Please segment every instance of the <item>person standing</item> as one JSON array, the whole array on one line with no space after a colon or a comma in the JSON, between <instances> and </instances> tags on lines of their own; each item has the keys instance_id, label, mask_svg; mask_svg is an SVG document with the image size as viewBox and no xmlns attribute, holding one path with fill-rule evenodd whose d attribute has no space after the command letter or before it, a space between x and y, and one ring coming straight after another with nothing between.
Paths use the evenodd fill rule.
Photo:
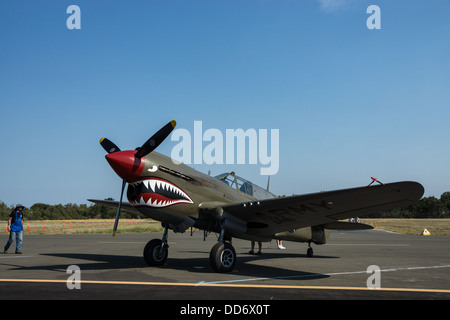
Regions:
<instances>
[{"instance_id":1,"label":"person standing","mask_svg":"<svg viewBox=\"0 0 450 320\"><path fill-rule=\"evenodd\" d=\"M282 245L282 240L278 240L277 238L277 247L278 249L282 249L283 250L287 248Z\"/></svg>"},{"instance_id":2,"label":"person standing","mask_svg":"<svg viewBox=\"0 0 450 320\"><path fill-rule=\"evenodd\" d=\"M255 241L251 241L251 251L250 249L249 254L255 254L255 253L254 250L255 245ZM262 242L260 241L258 241L258 247L259 251L256 254L257 255L261 255L262 253L261 249L262 247Z\"/></svg>"},{"instance_id":3,"label":"person standing","mask_svg":"<svg viewBox=\"0 0 450 320\"><path fill-rule=\"evenodd\" d=\"M10 233L9 239L4 248L5 255L11 244L16 240L16 249L15 254L21 254L21 247L23 240L23 213L24 205L18 204L15 209L11 213L8 222L8 229Z\"/></svg>"}]
</instances>

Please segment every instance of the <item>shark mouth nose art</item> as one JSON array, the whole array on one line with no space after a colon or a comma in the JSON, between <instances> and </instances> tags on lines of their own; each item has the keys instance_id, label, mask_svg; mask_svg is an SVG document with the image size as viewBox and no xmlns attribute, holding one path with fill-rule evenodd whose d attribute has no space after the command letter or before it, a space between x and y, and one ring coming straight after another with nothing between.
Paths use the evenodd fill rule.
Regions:
<instances>
[{"instance_id":1,"label":"shark mouth nose art","mask_svg":"<svg viewBox=\"0 0 450 320\"><path fill-rule=\"evenodd\" d=\"M131 204L137 206L145 206L155 208L161 208L170 206L175 204L182 203L192 204L194 203L190 197L180 188L172 183L166 180L158 178L148 178L148 179L135 182L129 184L127 194L128 199Z\"/></svg>"}]
</instances>

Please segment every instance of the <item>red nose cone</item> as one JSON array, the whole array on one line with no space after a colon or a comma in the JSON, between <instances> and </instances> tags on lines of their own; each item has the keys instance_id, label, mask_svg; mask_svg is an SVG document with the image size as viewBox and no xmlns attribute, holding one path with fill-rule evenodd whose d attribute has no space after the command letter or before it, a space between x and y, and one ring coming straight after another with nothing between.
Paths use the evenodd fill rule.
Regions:
<instances>
[{"instance_id":1,"label":"red nose cone","mask_svg":"<svg viewBox=\"0 0 450 320\"><path fill-rule=\"evenodd\" d=\"M133 182L138 180L143 170L144 166L144 158L137 158L133 155L135 155L136 151L122 151L118 152L112 153L105 156L108 162L119 177L124 178L129 182Z\"/></svg>"}]
</instances>

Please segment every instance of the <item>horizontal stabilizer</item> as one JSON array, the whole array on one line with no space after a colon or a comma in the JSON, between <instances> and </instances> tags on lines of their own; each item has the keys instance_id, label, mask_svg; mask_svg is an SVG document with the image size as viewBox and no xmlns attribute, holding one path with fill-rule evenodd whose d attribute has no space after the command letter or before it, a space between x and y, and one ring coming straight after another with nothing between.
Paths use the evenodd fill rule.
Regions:
<instances>
[{"instance_id":1,"label":"horizontal stabilizer","mask_svg":"<svg viewBox=\"0 0 450 320\"><path fill-rule=\"evenodd\" d=\"M325 229L334 230L369 230L375 228L372 226L367 224L359 223L343 222L335 221L337 222L333 222L325 224L324 227Z\"/></svg>"}]
</instances>

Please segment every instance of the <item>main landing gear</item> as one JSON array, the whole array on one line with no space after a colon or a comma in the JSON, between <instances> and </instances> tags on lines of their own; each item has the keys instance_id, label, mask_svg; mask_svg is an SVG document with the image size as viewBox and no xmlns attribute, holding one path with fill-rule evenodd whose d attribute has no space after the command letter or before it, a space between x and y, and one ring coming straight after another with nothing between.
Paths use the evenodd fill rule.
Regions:
<instances>
[{"instance_id":1,"label":"main landing gear","mask_svg":"<svg viewBox=\"0 0 450 320\"><path fill-rule=\"evenodd\" d=\"M168 248L167 237L168 227L166 226L164 230L163 236L161 240L159 239L154 239L148 242L145 247L143 253L144 259L149 266L159 266L163 265L166 261L168 256Z\"/></svg>"},{"instance_id":2,"label":"main landing gear","mask_svg":"<svg viewBox=\"0 0 450 320\"><path fill-rule=\"evenodd\" d=\"M212 250L210 252L210 258L209 258L211 266L215 272L223 273L230 272L234 269L236 262L236 252L231 243L225 241L225 231L223 227L222 229L217 244L213 246Z\"/></svg>"},{"instance_id":3,"label":"main landing gear","mask_svg":"<svg viewBox=\"0 0 450 320\"><path fill-rule=\"evenodd\" d=\"M210 252L210 256L209 258L212 269L216 272L222 273L231 272L234 268L236 264L236 252L231 243L224 241L224 230L222 230L219 239L218 243L215 244ZM168 250L167 237L168 227L165 227L162 239L154 239L148 242L144 249L143 253L144 259L149 266L161 266L166 262L168 255Z\"/></svg>"}]
</instances>

